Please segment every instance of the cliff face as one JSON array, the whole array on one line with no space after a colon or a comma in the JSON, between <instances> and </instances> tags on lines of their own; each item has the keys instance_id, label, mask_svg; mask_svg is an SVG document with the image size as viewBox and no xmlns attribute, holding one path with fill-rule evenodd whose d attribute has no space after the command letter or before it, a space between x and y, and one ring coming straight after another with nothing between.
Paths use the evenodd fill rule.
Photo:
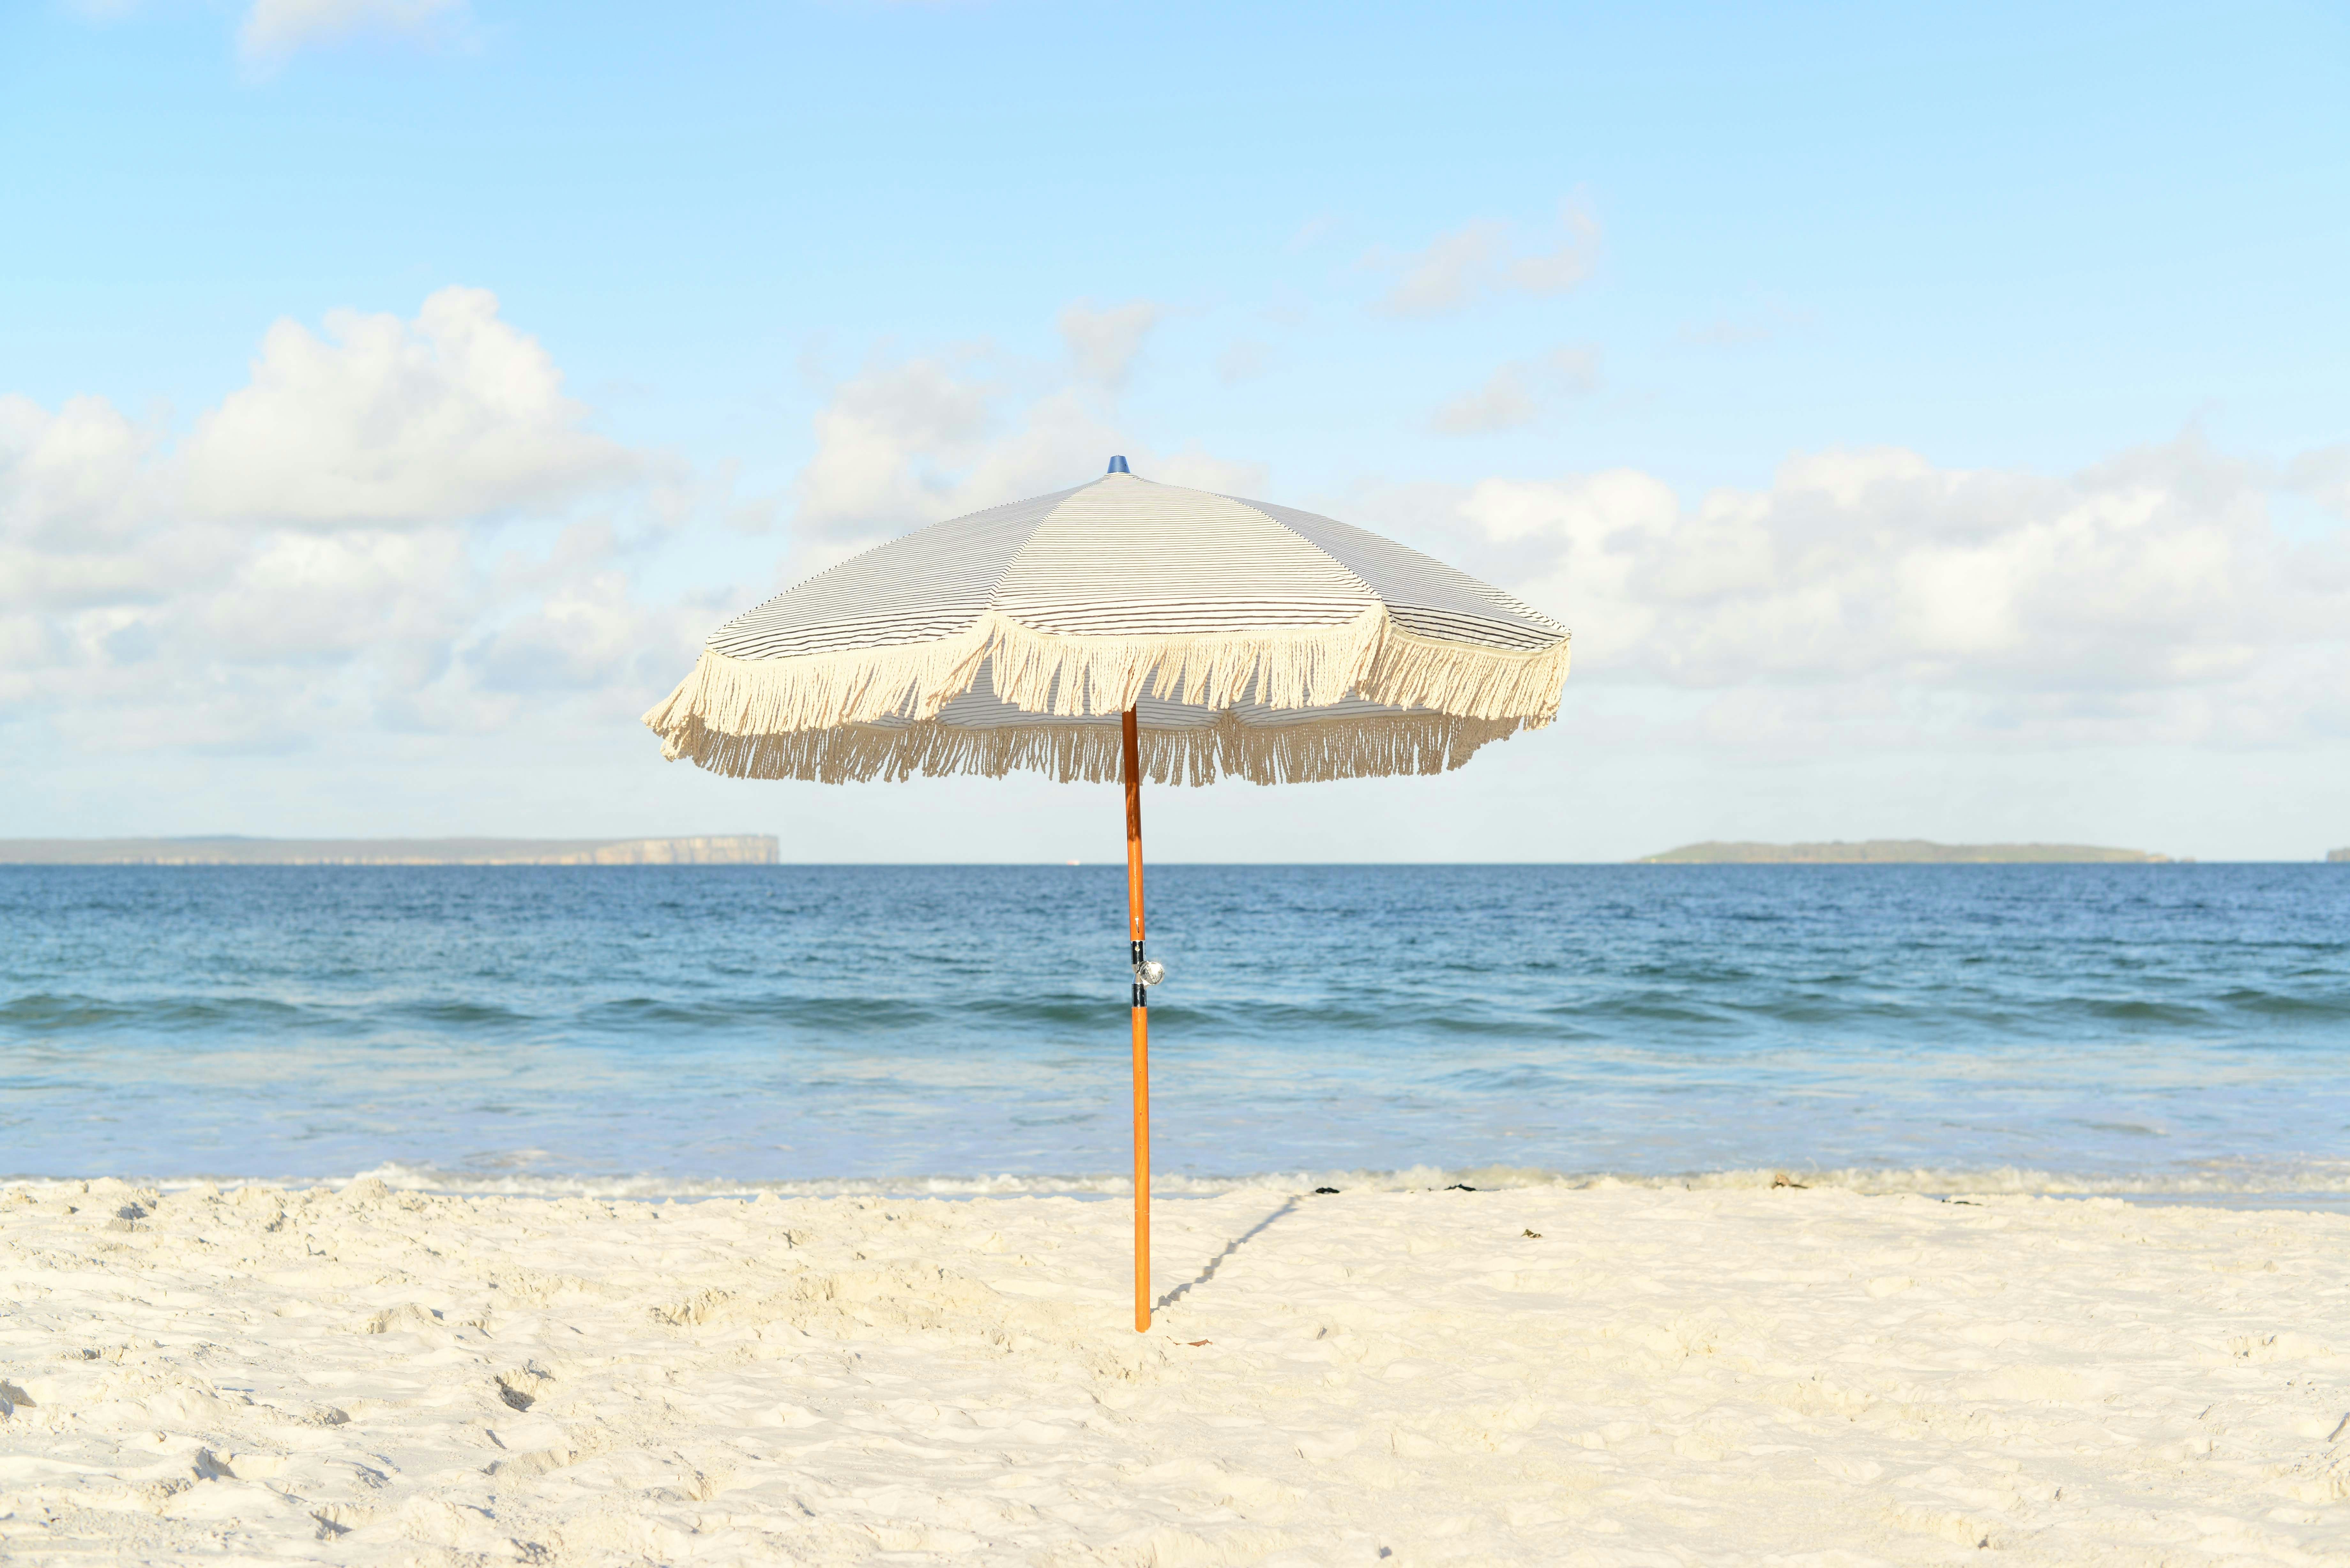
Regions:
<instances>
[{"instance_id":1,"label":"cliff face","mask_svg":"<svg viewBox=\"0 0 2350 1568\"><path fill-rule=\"evenodd\" d=\"M2350 847L2331 850L2326 857L2327 862L2342 862L2350 863Z\"/></svg>"},{"instance_id":2,"label":"cliff face","mask_svg":"<svg viewBox=\"0 0 2350 1568\"><path fill-rule=\"evenodd\" d=\"M743 835L632 840L598 846L588 861L562 860L543 862L552 864L657 865L775 864L779 859L779 841L775 836Z\"/></svg>"},{"instance_id":3,"label":"cliff face","mask_svg":"<svg viewBox=\"0 0 2350 1568\"><path fill-rule=\"evenodd\" d=\"M233 837L67 840L0 840L0 863L31 864L240 865L772 865L779 861L779 840L771 835L738 835L627 840L431 839L289 840Z\"/></svg>"}]
</instances>

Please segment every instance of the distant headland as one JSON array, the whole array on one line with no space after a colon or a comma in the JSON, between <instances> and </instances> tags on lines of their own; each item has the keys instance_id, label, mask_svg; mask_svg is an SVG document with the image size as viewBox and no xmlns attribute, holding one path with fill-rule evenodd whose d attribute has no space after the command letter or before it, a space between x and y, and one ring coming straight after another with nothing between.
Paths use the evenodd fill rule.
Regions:
<instances>
[{"instance_id":1,"label":"distant headland","mask_svg":"<svg viewBox=\"0 0 2350 1568\"><path fill-rule=\"evenodd\" d=\"M198 866L259 865L413 866L446 865L626 866L656 865L771 865L779 862L779 840L772 835L737 835L621 840L462 838L427 839L280 839L232 836L159 838L0 840L0 864Z\"/></svg>"},{"instance_id":2,"label":"distant headland","mask_svg":"<svg viewBox=\"0 0 2350 1568\"><path fill-rule=\"evenodd\" d=\"M1704 842L1639 858L1636 864L1852 864L2172 863L2173 857L2138 850L2070 845L2033 844L1946 845L1922 840L1866 840L1781 845L1746 842Z\"/></svg>"}]
</instances>

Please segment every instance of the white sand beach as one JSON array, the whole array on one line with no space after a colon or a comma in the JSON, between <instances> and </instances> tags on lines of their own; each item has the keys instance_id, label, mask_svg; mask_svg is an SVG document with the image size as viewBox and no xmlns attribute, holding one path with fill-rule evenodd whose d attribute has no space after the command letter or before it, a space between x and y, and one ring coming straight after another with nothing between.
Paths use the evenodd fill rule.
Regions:
<instances>
[{"instance_id":1,"label":"white sand beach","mask_svg":"<svg viewBox=\"0 0 2350 1568\"><path fill-rule=\"evenodd\" d=\"M1125 1204L1058 1199L638 1201L418 1196L366 1179L345 1190L140 1191L120 1183L50 1184L0 1195L0 1554L9 1562L1336 1563L2350 1563L2350 1217L1990 1196L1967 1203L1814 1189L1541 1189L1295 1196L1263 1189L1159 1206L1157 1270L1171 1299L1147 1336L1128 1326Z\"/></svg>"}]
</instances>

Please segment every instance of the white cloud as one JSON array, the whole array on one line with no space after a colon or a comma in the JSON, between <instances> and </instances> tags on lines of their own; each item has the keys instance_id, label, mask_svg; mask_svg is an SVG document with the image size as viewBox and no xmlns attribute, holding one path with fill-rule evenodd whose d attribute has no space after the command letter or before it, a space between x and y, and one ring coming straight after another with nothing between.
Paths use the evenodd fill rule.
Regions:
<instances>
[{"instance_id":1,"label":"white cloud","mask_svg":"<svg viewBox=\"0 0 2350 1568\"><path fill-rule=\"evenodd\" d=\"M1072 359L1083 378L1114 391L1127 383L1145 339L1162 316L1159 306L1144 300L1097 309L1086 300L1066 306L1057 323Z\"/></svg>"},{"instance_id":2,"label":"white cloud","mask_svg":"<svg viewBox=\"0 0 2350 1568\"><path fill-rule=\"evenodd\" d=\"M1164 453L1144 442L1137 447L1140 455L1130 460L1144 477L1210 492L1270 500L1270 469L1265 463L1219 457L1194 442Z\"/></svg>"},{"instance_id":3,"label":"white cloud","mask_svg":"<svg viewBox=\"0 0 2350 1568\"><path fill-rule=\"evenodd\" d=\"M603 569L567 576L552 586L536 606L465 649L463 656L486 689L499 692L581 694L604 700L605 710L625 719L642 710L642 694L663 691L691 668L702 639L712 625L743 607L703 597L650 607L633 597L626 572L606 565Z\"/></svg>"},{"instance_id":4,"label":"white cloud","mask_svg":"<svg viewBox=\"0 0 2350 1568\"><path fill-rule=\"evenodd\" d=\"M1536 360L1510 361L1497 369L1482 387L1440 407L1430 422L1439 433L1465 435L1498 432L1532 423L1540 414L1546 397L1584 395L1596 389L1600 377L1598 350L1588 347L1563 347Z\"/></svg>"},{"instance_id":5,"label":"white cloud","mask_svg":"<svg viewBox=\"0 0 2350 1568\"><path fill-rule=\"evenodd\" d=\"M2339 442L2306 452L2293 460L2287 473L2290 489L2344 518L2350 518L2350 442Z\"/></svg>"},{"instance_id":6,"label":"white cloud","mask_svg":"<svg viewBox=\"0 0 2350 1568\"><path fill-rule=\"evenodd\" d=\"M1765 486L1721 489L1686 502L1659 477L1635 470L1364 492L1326 510L1400 534L1563 616L1577 633L1576 691L1652 691L1658 711L1703 711L1688 742L1802 754L1807 748L2113 743L2277 744L2350 729L2350 530L2299 542L2271 522L2273 485L2330 481L2334 458L2322 452L2281 474L2225 457L2189 437L2064 476L1942 467L1908 450L1829 450L1791 457ZM1276 495L1263 470L1198 451L1156 453L1088 387L1021 390L1016 374L977 358L879 363L838 387L816 421L818 449L801 477L794 576L865 545L950 515L1084 481L1118 451L1143 475L1242 494ZM1483 389L1483 418L1516 417L1507 398L1555 399L1597 385L1596 354L1574 346L1506 367L1514 379Z\"/></svg>"},{"instance_id":7,"label":"white cloud","mask_svg":"<svg viewBox=\"0 0 2350 1568\"><path fill-rule=\"evenodd\" d=\"M993 426L1002 389L977 371L936 358L875 365L839 385L815 418L816 452L798 475L795 490L799 526L823 535L859 537L913 524L960 487L953 470L983 448Z\"/></svg>"},{"instance_id":8,"label":"white cloud","mask_svg":"<svg viewBox=\"0 0 2350 1568\"><path fill-rule=\"evenodd\" d=\"M485 290L451 287L428 296L414 321L348 311L329 313L324 339L296 321L281 320L269 328L248 383L203 417L183 450L188 503L212 515L318 525L424 523L546 506L631 476L639 465L623 449L586 429L587 410L562 391L562 378L545 348L499 318L496 297Z\"/></svg>"},{"instance_id":9,"label":"white cloud","mask_svg":"<svg viewBox=\"0 0 2350 1568\"><path fill-rule=\"evenodd\" d=\"M1589 278L1596 264L1600 235L1599 223L1587 210L1572 202L1562 204L1559 223L1563 234L1553 251L1516 258L1508 268L1508 281L1520 290L1539 296L1565 293Z\"/></svg>"},{"instance_id":10,"label":"white cloud","mask_svg":"<svg viewBox=\"0 0 2350 1568\"><path fill-rule=\"evenodd\" d=\"M1438 238L1423 250L1405 256L1393 265L1401 275L1380 301L1382 310L1403 316L1434 315L1458 309L1484 289L1506 239L1506 226L1491 221L1478 221Z\"/></svg>"},{"instance_id":11,"label":"white cloud","mask_svg":"<svg viewBox=\"0 0 2350 1568\"><path fill-rule=\"evenodd\" d=\"M1598 389L1601 377L1601 354L1597 348L1588 345L1557 347L1543 358L1543 368L1563 391L1577 394L1588 393Z\"/></svg>"},{"instance_id":12,"label":"white cloud","mask_svg":"<svg viewBox=\"0 0 2350 1568\"><path fill-rule=\"evenodd\" d=\"M468 18L468 0L253 0L239 31L239 49L247 61L265 67L276 65L303 47L333 43L369 34L400 36L428 42L451 36Z\"/></svg>"},{"instance_id":13,"label":"white cloud","mask_svg":"<svg viewBox=\"0 0 2350 1568\"><path fill-rule=\"evenodd\" d=\"M838 386L814 419L816 447L795 484L795 526L819 553L801 565L820 565L847 550L962 513L1080 483L1100 473L1111 454L1126 455L1137 474L1220 490L1262 483L1263 466L1222 460L1194 447L1163 454L1123 427L1100 387L1083 383L1024 392L986 359L977 357L878 362Z\"/></svg>"},{"instance_id":14,"label":"white cloud","mask_svg":"<svg viewBox=\"0 0 2350 1568\"><path fill-rule=\"evenodd\" d=\"M513 721L528 690L574 699L601 676L608 707L645 697L644 671L620 651L627 643L682 670L694 639L680 636L677 607L637 604L622 575L633 545L609 524L575 524L543 559L502 529L516 513L545 521L593 503L633 515L668 504L640 482L660 465L583 431L587 411L560 395L560 378L540 346L498 319L489 295L454 289L432 296L415 322L340 314L324 341L289 322L270 328L249 382L201 416L181 443L131 423L103 398L75 398L51 410L20 397L0 397L0 713L44 716L55 733L79 748L284 749L328 734L371 728L484 731ZM535 687L521 675L536 654L548 672ZM489 565L486 546L503 537L507 558Z\"/></svg>"},{"instance_id":15,"label":"white cloud","mask_svg":"<svg viewBox=\"0 0 2350 1568\"><path fill-rule=\"evenodd\" d=\"M2066 476L1941 469L1908 451L1833 451L1791 458L1766 490L1719 489L1690 506L1654 476L1625 469L1549 481L1492 479L1461 490L1392 493L1384 507L1442 538L1468 564L1562 615L1577 633L1577 683L1644 683L1729 694L1714 722L1750 742L1788 742L1844 723L1886 737L1934 727L1994 741L2128 742L2155 735L2238 743L2274 742L2350 724L2341 670L2350 663L2350 533L2296 543L2271 524L2267 475L2186 438Z\"/></svg>"},{"instance_id":16,"label":"white cloud","mask_svg":"<svg viewBox=\"0 0 2350 1568\"><path fill-rule=\"evenodd\" d=\"M1575 693L1607 695L1690 743L1796 756L1920 746L2292 745L2350 732L2350 534L2303 496L2340 503L2350 461L2337 446L2263 469L2185 438L2066 475L1945 468L1907 450L1824 451L1790 458L1768 483L1688 498L1638 469L1367 492L1349 501L1284 495L1261 467L1195 447L1159 450L1126 423L1098 382L974 352L873 363L837 387L815 420L816 449L792 492L796 576L844 550L974 508L1085 482L1117 452L1145 477L1303 503L1402 535L1565 617L1578 636ZM96 397L47 405L0 395L0 717L37 718L53 742L86 753L161 746L255 751L361 733L469 736L619 727L687 667L700 635L756 592L715 583L694 596L641 592L655 461L598 437L547 354L477 293L436 294L413 320L341 315L320 335L284 323L269 330L250 378L175 441ZM1596 384L1596 357L1570 348L1509 367L1536 404ZM698 551L729 532L708 498ZM2299 511L2289 529L2271 511L2281 493Z\"/></svg>"},{"instance_id":17,"label":"white cloud","mask_svg":"<svg viewBox=\"0 0 2350 1568\"><path fill-rule=\"evenodd\" d=\"M1440 433L1458 434L1492 433L1531 423L1539 410L1522 367L1513 362L1498 369L1482 387L1441 407L1432 420L1432 427Z\"/></svg>"},{"instance_id":18,"label":"white cloud","mask_svg":"<svg viewBox=\"0 0 2350 1568\"><path fill-rule=\"evenodd\" d=\"M136 526L145 485L144 465L154 443L101 397L71 398L54 414L19 395L0 396L0 541L16 545L52 544L119 538Z\"/></svg>"},{"instance_id":19,"label":"white cloud","mask_svg":"<svg viewBox=\"0 0 2350 1568\"><path fill-rule=\"evenodd\" d=\"M1408 317L1451 313L1490 295L1517 292L1544 296L1566 292L1588 279L1596 265L1601 230L1596 219L1577 202L1562 205L1558 237L1549 249L1512 255L1514 227L1493 220L1477 220L1437 238L1422 250L1398 256L1376 250L1365 258L1365 265L1399 275L1375 306L1381 313Z\"/></svg>"}]
</instances>

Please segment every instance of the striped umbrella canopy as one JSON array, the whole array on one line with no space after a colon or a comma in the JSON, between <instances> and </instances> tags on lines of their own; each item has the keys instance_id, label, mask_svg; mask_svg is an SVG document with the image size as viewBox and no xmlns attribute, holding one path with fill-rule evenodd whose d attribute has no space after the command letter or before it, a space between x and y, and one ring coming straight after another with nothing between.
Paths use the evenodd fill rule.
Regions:
<instances>
[{"instance_id":1,"label":"striped umbrella canopy","mask_svg":"<svg viewBox=\"0 0 2350 1568\"><path fill-rule=\"evenodd\" d=\"M687 679L644 717L670 756L731 776L836 782L1035 769L1062 781L1122 779L1126 791L1135 1064L1138 1329L1149 1327L1147 990L1164 971L1143 956L1139 781L1205 784L1227 774L1266 784L1451 770L1485 744L1554 719L1569 664L1567 628L1502 591L1382 536L1308 512L1143 480L1118 457L1091 483L936 524L827 569L717 628Z\"/></svg>"}]
</instances>

